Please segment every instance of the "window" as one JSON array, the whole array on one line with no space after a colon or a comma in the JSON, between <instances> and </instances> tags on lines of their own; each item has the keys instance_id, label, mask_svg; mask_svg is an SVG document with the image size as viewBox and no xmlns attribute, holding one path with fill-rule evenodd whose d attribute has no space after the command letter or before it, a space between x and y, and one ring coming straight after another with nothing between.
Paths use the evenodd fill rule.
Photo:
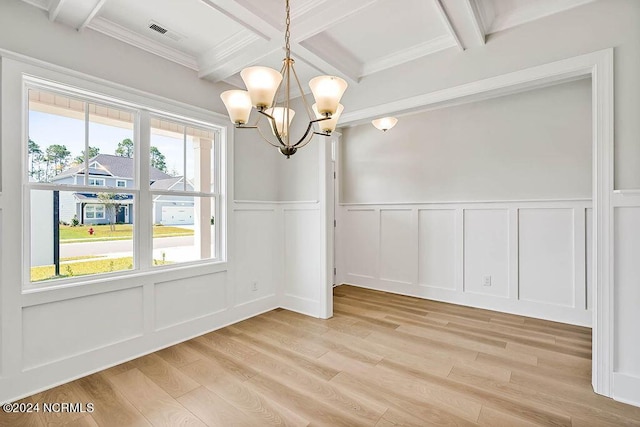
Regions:
<instances>
[{"instance_id":1,"label":"window","mask_svg":"<svg viewBox=\"0 0 640 427\"><path fill-rule=\"evenodd\" d=\"M29 100L27 114L26 160L28 174L25 178L25 207L31 218L24 226L30 244L25 246L25 259L30 260L27 275L38 286L54 281L77 281L79 277L101 274L122 274L132 270L148 271L164 265L220 259L220 192L220 128L202 122L155 113L151 114L144 108L124 104L59 86L51 88L45 83L25 76ZM138 227L153 230L149 243L134 244ZM151 167L142 167L143 161Z\"/></svg>"},{"instance_id":2,"label":"window","mask_svg":"<svg viewBox=\"0 0 640 427\"><path fill-rule=\"evenodd\" d=\"M216 258L216 235L215 228L217 189L215 154L217 149L216 134L215 130L197 127L159 116L151 116L150 161L152 180L149 186L153 199L151 214L154 223L153 258L164 263L175 263ZM162 234L170 231L181 237L175 239L175 245L168 246Z\"/></svg>"},{"instance_id":3,"label":"window","mask_svg":"<svg viewBox=\"0 0 640 427\"><path fill-rule=\"evenodd\" d=\"M89 204L85 206L84 215L85 219L105 219L105 206L103 205L93 205Z\"/></svg>"}]
</instances>

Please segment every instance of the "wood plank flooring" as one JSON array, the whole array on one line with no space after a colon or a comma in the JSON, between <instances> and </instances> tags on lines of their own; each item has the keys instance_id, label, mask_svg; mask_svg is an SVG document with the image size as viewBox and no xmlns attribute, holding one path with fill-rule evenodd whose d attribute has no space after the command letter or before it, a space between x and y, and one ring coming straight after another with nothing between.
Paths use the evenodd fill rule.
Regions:
<instances>
[{"instance_id":1,"label":"wood plank flooring","mask_svg":"<svg viewBox=\"0 0 640 427\"><path fill-rule=\"evenodd\" d=\"M427 426L431 425L534 426L640 426L640 409L599 396L591 392L591 333L590 329L407 297L342 285L334 290L335 317L326 321L278 309L22 400L26 402L93 402L96 410L91 413L61 414L0 414L0 426L226 426L309 425L336 426Z\"/></svg>"}]
</instances>

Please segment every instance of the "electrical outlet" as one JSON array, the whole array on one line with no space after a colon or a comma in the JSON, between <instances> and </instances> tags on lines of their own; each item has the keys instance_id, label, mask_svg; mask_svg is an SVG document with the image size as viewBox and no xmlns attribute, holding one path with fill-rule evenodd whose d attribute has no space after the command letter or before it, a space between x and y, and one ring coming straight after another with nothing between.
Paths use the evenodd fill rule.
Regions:
<instances>
[{"instance_id":1,"label":"electrical outlet","mask_svg":"<svg viewBox=\"0 0 640 427\"><path fill-rule=\"evenodd\" d=\"M253 290L254 292L258 290L258 283L256 282L252 282L251 288L252 292Z\"/></svg>"},{"instance_id":2,"label":"electrical outlet","mask_svg":"<svg viewBox=\"0 0 640 427\"><path fill-rule=\"evenodd\" d=\"M491 277L492 276L483 276L483 286L489 287L492 286Z\"/></svg>"}]
</instances>

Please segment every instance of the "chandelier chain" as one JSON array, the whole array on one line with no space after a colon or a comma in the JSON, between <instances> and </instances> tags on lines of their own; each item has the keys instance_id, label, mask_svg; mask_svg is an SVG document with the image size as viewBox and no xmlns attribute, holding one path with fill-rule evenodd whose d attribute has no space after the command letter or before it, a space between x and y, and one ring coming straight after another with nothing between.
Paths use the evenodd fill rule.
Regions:
<instances>
[{"instance_id":1,"label":"chandelier chain","mask_svg":"<svg viewBox=\"0 0 640 427\"><path fill-rule=\"evenodd\" d=\"M289 59L290 57L290 9L289 0L285 0L286 6L286 19L285 40L286 58Z\"/></svg>"}]
</instances>

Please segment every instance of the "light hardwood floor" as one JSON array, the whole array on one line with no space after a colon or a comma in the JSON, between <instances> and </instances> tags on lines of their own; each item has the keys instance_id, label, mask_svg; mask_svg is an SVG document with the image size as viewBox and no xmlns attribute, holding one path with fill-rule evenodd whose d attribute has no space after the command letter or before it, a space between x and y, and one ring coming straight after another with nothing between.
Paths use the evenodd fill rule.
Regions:
<instances>
[{"instance_id":1,"label":"light hardwood floor","mask_svg":"<svg viewBox=\"0 0 640 427\"><path fill-rule=\"evenodd\" d=\"M640 426L640 409L593 394L590 387L591 331L585 328L407 297L342 285L334 290L335 316L329 320L318 320L284 310L276 310L28 398L23 402L94 402L95 412L88 414L62 414L0 415L1 426L202 426L325 425L329 426L456 425L513 426L551 425L566 426Z\"/></svg>"}]
</instances>

